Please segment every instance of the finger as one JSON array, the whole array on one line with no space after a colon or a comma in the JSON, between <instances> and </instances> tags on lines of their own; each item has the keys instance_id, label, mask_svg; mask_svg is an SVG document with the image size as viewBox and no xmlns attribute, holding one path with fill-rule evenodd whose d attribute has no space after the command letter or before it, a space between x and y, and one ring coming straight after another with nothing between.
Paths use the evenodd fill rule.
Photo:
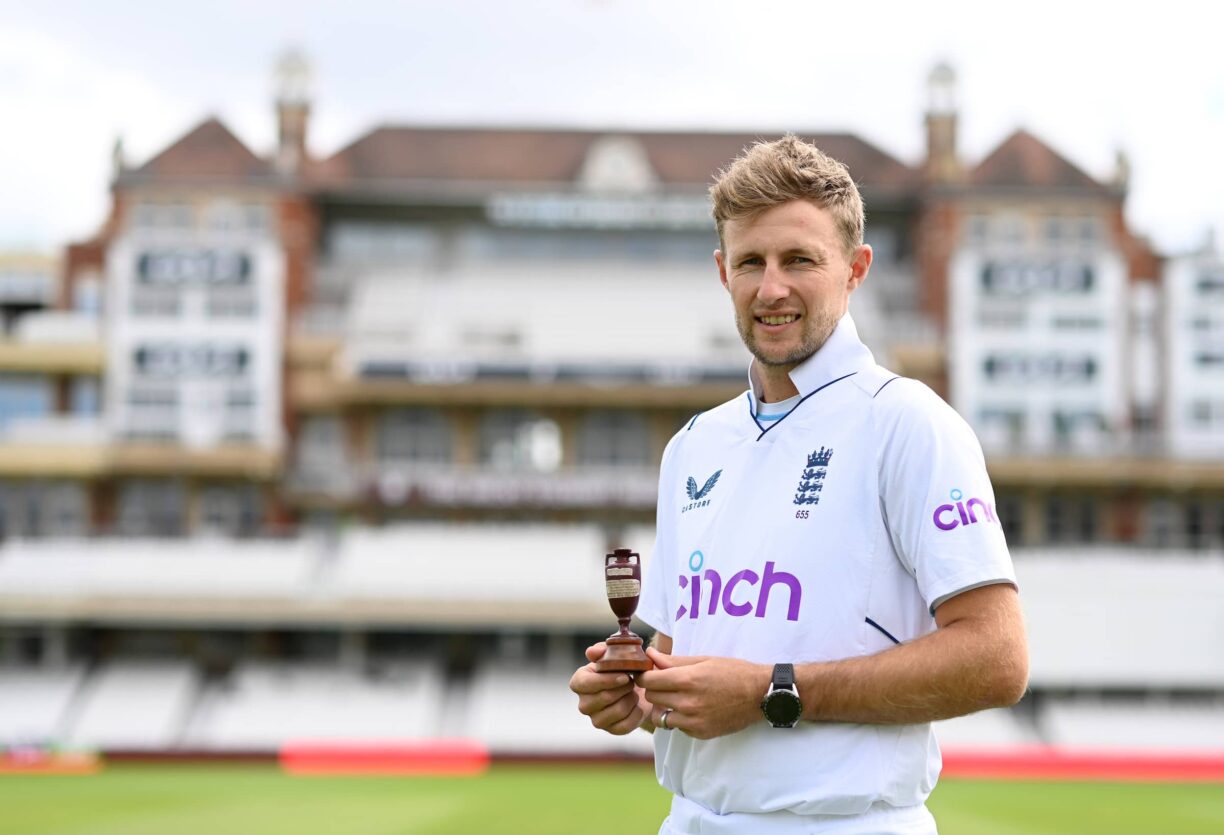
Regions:
<instances>
[{"instance_id":1,"label":"finger","mask_svg":"<svg viewBox=\"0 0 1224 835\"><path fill-rule=\"evenodd\" d=\"M575 672L570 681L570 689L577 694L592 694L610 690L632 688L632 679L624 673L600 673L595 671L592 666L588 665Z\"/></svg>"},{"instance_id":2,"label":"finger","mask_svg":"<svg viewBox=\"0 0 1224 835\"><path fill-rule=\"evenodd\" d=\"M655 711L660 711L667 708L676 708L678 704L678 694L673 692L653 691L644 691L645 698Z\"/></svg>"},{"instance_id":3,"label":"finger","mask_svg":"<svg viewBox=\"0 0 1224 835\"><path fill-rule=\"evenodd\" d=\"M580 695L579 700L579 709L581 713L591 716L605 709L631 694L636 695L632 688L617 688L612 690L606 690Z\"/></svg>"},{"instance_id":4,"label":"finger","mask_svg":"<svg viewBox=\"0 0 1224 835\"><path fill-rule=\"evenodd\" d=\"M599 642L586 648L585 654L588 661L593 662L600 660L604 655L606 651L606 642Z\"/></svg>"},{"instance_id":5,"label":"finger","mask_svg":"<svg viewBox=\"0 0 1224 835\"><path fill-rule=\"evenodd\" d=\"M676 667L693 665L708 660L708 656L681 656L664 653L653 647L649 647L646 651L648 656L658 669L670 669Z\"/></svg>"},{"instance_id":6,"label":"finger","mask_svg":"<svg viewBox=\"0 0 1224 835\"><path fill-rule=\"evenodd\" d=\"M610 726L604 729L608 732L617 735L623 735L632 732L640 727L644 717L644 713L639 706L635 705L626 717Z\"/></svg>"},{"instance_id":7,"label":"finger","mask_svg":"<svg viewBox=\"0 0 1224 835\"><path fill-rule=\"evenodd\" d=\"M690 677L684 669L657 669L636 674L636 681L639 686L649 691L664 691L668 692L680 690L685 688Z\"/></svg>"},{"instance_id":8,"label":"finger","mask_svg":"<svg viewBox=\"0 0 1224 835\"><path fill-rule=\"evenodd\" d=\"M663 720L664 708L656 707L652 713L651 720L656 728L662 728L666 730L682 730L679 724L682 720L682 715L673 708L666 715L666 726L664 727Z\"/></svg>"},{"instance_id":9,"label":"finger","mask_svg":"<svg viewBox=\"0 0 1224 835\"><path fill-rule=\"evenodd\" d=\"M605 731L627 722L635 712L641 711L635 694L627 694L608 706L590 715L592 723L595 727Z\"/></svg>"}]
</instances>

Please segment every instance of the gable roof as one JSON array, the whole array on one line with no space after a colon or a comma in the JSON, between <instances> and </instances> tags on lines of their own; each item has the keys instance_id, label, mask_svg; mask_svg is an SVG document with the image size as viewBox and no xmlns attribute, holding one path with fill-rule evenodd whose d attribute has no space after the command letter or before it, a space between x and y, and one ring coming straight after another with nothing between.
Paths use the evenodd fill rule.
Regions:
<instances>
[{"instance_id":1,"label":"gable roof","mask_svg":"<svg viewBox=\"0 0 1224 835\"><path fill-rule=\"evenodd\" d=\"M364 181L448 181L496 183L504 186L576 182L589 151L603 136L626 136L639 143L661 183L673 186L707 187L715 172L755 141L775 135L736 133L593 131L505 128L465 128L384 126L367 134L316 166L315 173L322 182L329 186L357 185ZM847 134L818 134L805 137L848 166L856 180L869 187L904 190L918 182L915 170L858 137Z\"/></svg>"},{"instance_id":2,"label":"gable roof","mask_svg":"<svg viewBox=\"0 0 1224 835\"><path fill-rule=\"evenodd\" d=\"M1107 192L1111 188L1093 178L1034 135L1022 129L1014 132L970 172L970 181L973 186L987 188L1052 188Z\"/></svg>"},{"instance_id":3,"label":"gable roof","mask_svg":"<svg viewBox=\"0 0 1224 835\"><path fill-rule=\"evenodd\" d=\"M268 162L259 158L216 117L209 117L143 165L128 173L142 179L171 180L212 180L216 179L239 180L270 175L272 169Z\"/></svg>"}]
</instances>

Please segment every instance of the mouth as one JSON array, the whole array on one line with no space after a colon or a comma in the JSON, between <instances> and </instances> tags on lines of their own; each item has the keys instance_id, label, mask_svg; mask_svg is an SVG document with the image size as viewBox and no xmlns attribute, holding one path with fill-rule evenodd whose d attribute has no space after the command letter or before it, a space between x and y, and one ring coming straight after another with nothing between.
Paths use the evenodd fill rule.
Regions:
<instances>
[{"instance_id":1,"label":"mouth","mask_svg":"<svg viewBox=\"0 0 1224 835\"><path fill-rule=\"evenodd\" d=\"M783 327L799 320L800 314L791 313L789 314L775 314L761 315L754 317L755 321L759 324L771 329Z\"/></svg>"}]
</instances>

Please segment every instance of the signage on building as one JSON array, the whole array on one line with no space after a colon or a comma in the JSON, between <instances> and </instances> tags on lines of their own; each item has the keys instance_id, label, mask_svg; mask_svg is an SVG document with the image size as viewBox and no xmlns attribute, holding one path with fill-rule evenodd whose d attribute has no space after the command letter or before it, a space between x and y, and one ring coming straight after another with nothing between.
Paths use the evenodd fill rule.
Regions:
<instances>
[{"instance_id":1,"label":"signage on building","mask_svg":"<svg viewBox=\"0 0 1224 835\"><path fill-rule=\"evenodd\" d=\"M251 273L251 260L245 253L234 250L172 248L149 250L140 255L137 262L137 278L142 285L184 285L239 284L249 282Z\"/></svg>"},{"instance_id":2,"label":"signage on building","mask_svg":"<svg viewBox=\"0 0 1224 835\"><path fill-rule=\"evenodd\" d=\"M1087 293L1093 289L1095 276L1092 266L1083 262L1064 260L1051 260L1017 259L990 261L984 264L981 271L982 290L988 294L1011 295L1023 295L1035 293Z\"/></svg>"},{"instance_id":3,"label":"signage on building","mask_svg":"<svg viewBox=\"0 0 1224 835\"><path fill-rule=\"evenodd\" d=\"M709 201L702 196L539 194L496 195L488 201L486 208L488 219L496 225L522 227L607 229L708 229L712 224Z\"/></svg>"},{"instance_id":4,"label":"signage on building","mask_svg":"<svg viewBox=\"0 0 1224 835\"><path fill-rule=\"evenodd\" d=\"M242 346L205 343L193 344L160 343L138 345L133 352L133 366L141 376L183 379L191 377L239 377L248 371L250 357L248 349Z\"/></svg>"}]
</instances>

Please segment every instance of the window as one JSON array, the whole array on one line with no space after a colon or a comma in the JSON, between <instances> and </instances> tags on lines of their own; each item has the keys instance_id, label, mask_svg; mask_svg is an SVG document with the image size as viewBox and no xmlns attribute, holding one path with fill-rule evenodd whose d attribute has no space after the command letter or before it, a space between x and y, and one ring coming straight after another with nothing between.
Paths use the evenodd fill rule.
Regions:
<instances>
[{"instance_id":1,"label":"window","mask_svg":"<svg viewBox=\"0 0 1224 835\"><path fill-rule=\"evenodd\" d=\"M177 390L170 386L136 386L129 391L127 399L128 412L125 433L128 437L150 439L171 439L176 437L179 417L179 400Z\"/></svg>"},{"instance_id":2,"label":"window","mask_svg":"<svg viewBox=\"0 0 1224 835\"><path fill-rule=\"evenodd\" d=\"M1003 492L998 494L996 502L996 515L1003 530L1006 539L1012 547L1023 544L1022 540L1024 503L1021 495Z\"/></svg>"},{"instance_id":3,"label":"window","mask_svg":"<svg viewBox=\"0 0 1224 835\"><path fill-rule=\"evenodd\" d=\"M1076 224L1079 241L1083 244L1096 244L1101 237L1101 224L1097 217L1081 217Z\"/></svg>"},{"instance_id":4,"label":"window","mask_svg":"<svg viewBox=\"0 0 1224 835\"><path fill-rule=\"evenodd\" d=\"M1182 543L1182 527L1178 505L1166 498L1154 498L1146 507L1143 537L1144 543L1150 546L1161 548L1176 547Z\"/></svg>"},{"instance_id":5,"label":"window","mask_svg":"<svg viewBox=\"0 0 1224 835\"><path fill-rule=\"evenodd\" d=\"M297 437L297 458L299 466L308 469L326 470L344 463L345 457L344 427L338 415L309 415L302 420Z\"/></svg>"},{"instance_id":6,"label":"window","mask_svg":"<svg viewBox=\"0 0 1224 835\"><path fill-rule=\"evenodd\" d=\"M225 440L236 441L248 441L255 437L255 427L257 396L254 390L244 387L232 387L226 394L224 410L222 435Z\"/></svg>"},{"instance_id":7,"label":"window","mask_svg":"<svg viewBox=\"0 0 1224 835\"><path fill-rule=\"evenodd\" d=\"M89 524L89 512L87 495L84 484L64 481L14 481L0 482L0 537L81 536L87 532Z\"/></svg>"},{"instance_id":8,"label":"window","mask_svg":"<svg viewBox=\"0 0 1224 835\"><path fill-rule=\"evenodd\" d=\"M1060 315L1053 318L1052 323L1054 329L1079 331L1086 330L1096 330L1102 328L1102 322L1099 317L1091 316L1080 316Z\"/></svg>"},{"instance_id":9,"label":"window","mask_svg":"<svg viewBox=\"0 0 1224 835\"><path fill-rule=\"evenodd\" d=\"M982 370L986 379L993 383L1002 385L1075 384L1088 383L1095 379L1099 370L1097 358L1090 356L1069 356L1050 354L1033 356L1022 354L1001 353L988 355L982 360Z\"/></svg>"},{"instance_id":10,"label":"window","mask_svg":"<svg viewBox=\"0 0 1224 835\"><path fill-rule=\"evenodd\" d=\"M258 531L262 518L262 499L257 488L249 483L228 485L210 485L201 489L199 495L199 526L202 532L227 536L251 535Z\"/></svg>"},{"instance_id":11,"label":"window","mask_svg":"<svg viewBox=\"0 0 1224 835\"><path fill-rule=\"evenodd\" d=\"M52 387L49 379L45 375L18 373L0 373L0 430L15 420L48 416L52 411Z\"/></svg>"},{"instance_id":12,"label":"window","mask_svg":"<svg viewBox=\"0 0 1224 835\"><path fill-rule=\"evenodd\" d=\"M432 261L437 255L438 245L437 233L431 226L383 221L341 221L331 228L328 235L328 252L331 259L338 263L399 262L419 263Z\"/></svg>"},{"instance_id":13,"label":"window","mask_svg":"<svg viewBox=\"0 0 1224 835\"><path fill-rule=\"evenodd\" d=\"M163 537L180 536L185 532L186 510L185 492L181 483L171 479L138 479L121 484L118 496L117 526L120 533L131 536L159 536Z\"/></svg>"},{"instance_id":14,"label":"window","mask_svg":"<svg viewBox=\"0 0 1224 835\"><path fill-rule=\"evenodd\" d=\"M649 427L643 417L637 413L618 411L599 411L588 414L578 429L577 459L579 464L598 465L648 466L651 462L650 439Z\"/></svg>"},{"instance_id":15,"label":"window","mask_svg":"<svg viewBox=\"0 0 1224 835\"><path fill-rule=\"evenodd\" d=\"M554 421L526 410L501 410L488 413L481 422L479 433L480 462L496 469L549 472L560 468L562 454L560 429Z\"/></svg>"},{"instance_id":16,"label":"window","mask_svg":"<svg viewBox=\"0 0 1224 835\"><path fill-rule=\"evenodd\" d=\"M1026 296L1036 292L1059 294L1078 294L1091 292L1097 282L1093 265L1073 260L1045 261L1011 260L989 261L983 266L980 276L980 281L983 291L988 294Z\"/></svg>"},{"instance_id":17,"label":"window","mask_svg":"<svg viewBox=\"0 0 1224 835\"><path fill-rule=\"evenodd\" d=\"M99 377L78 375L71 379L69 394L69 406L72 414L83 416L98 415L101 411L101 389Z\"/></svg>"},{"instance_id":18,"label":"window","mask_svg":"<svg viewBox=\"0 0 1224 835\"><path fill-rule=\"evenodd\" d=\"M989 223L988 218L984 215L977 214L969 216L966 220L965 227L965 236L969 244L975 246L979 247L987 243L989 235Z\"/></svg>"},{"instance_id":19,"label":"window","mask_svg":"<svg viewBox=\"0 0 1224 835\"><path fill-rule=\"evenodd\" d=\"M380 416L377 428L377 459L383 464L420 463L450 463L453 459L453 434L449 423L442 413L433 409L413 408L391 410Z\"/></svg>"},{"instance_id":20,"label":"window","mask_svg":"<svg viewBox=\"0 0 1224 835\"><path fill-rule=\"evenodd\" d=\"M247 287L218 287L210 289L207 295L206 308L207 316L211 318L251 318L257 315L258 308L257 299L253 288Z\"/></svg>"},{"instance_id":21,"label":"window","mask_svg":"<svg viewBox=\"0 0 1224 835\"><path fill-rule=\"evenodd\" d=\"M142 202L135 205L132 210L131 223L133 227L141 229L191 229L194 223L194 208L186 203L172 203Z\"/></svg>"},{"instance_id":22,"label":"window","mask_svg":"<svg viewBox=\"0 0 1224 835\"><path fill-rule=\"evenodd\" d=\"M1064 218L1055 216L1045 218L1044 225L1044 236L1047 243L1051 245L1057 245L1062 243L1066 236L1066 222Z\"/></svg>"},{"instance_id":23,"label":"window","mask_svg":"<svg viewBox=\"0 0 1224 835\"><path fill-rule=\"evenodd\" d=\"M983 447L992 451L1009 451L1019 448L1023 442L1025 430L1025 414L1019 410L986 408L981 410L979 417L979 436Z\"/></svg>"},{"instance_id":24,"label":"window","mask_svg":"<svg viewBox=\"0 0 1224 835\"><path fill-rule=\"evenodd\" d=\"M181 309L181 293L178 287L155 287L135 286L131 295L131 314L136 317L177 317Z\"/></svg>"},{"instance_id":25,"label":"window","mask_svg":"<svg viewBox=\"0 0 1224 835\"><path fill-rule=\"evenodd\" d=\"M1200 274L1197 284L1198 291L1202 294L1211 294L1220 293L1224 294L1224 272L1204 272Z\"/></svg>"},{"instance_id":26,"label":"window","mask_svg":"<svg viewBox=\"0 0 1224 835\"><path fill-rule=\"evenodd\" d=\"M1105 431L1105 421L1103 416L1093 411L1070 412L1058 410L1051 415L1053 426L1055 444L1061 448L1085 451L1092 449L1103 439Z\"/></svg>"},{"instance_id":27,"label":"window","mask_svg":"<svg viewBox=\"0 0 1224 835\"><path fill-rule=\"evenodd\" d=\"M1087 496L1060 494L1052 494L1046 498L1045 514L1046 522L1046 540L1051 543L1090 543L1097 539L1097 509L1095 499Z\"/></svg>"}]
</instances>

